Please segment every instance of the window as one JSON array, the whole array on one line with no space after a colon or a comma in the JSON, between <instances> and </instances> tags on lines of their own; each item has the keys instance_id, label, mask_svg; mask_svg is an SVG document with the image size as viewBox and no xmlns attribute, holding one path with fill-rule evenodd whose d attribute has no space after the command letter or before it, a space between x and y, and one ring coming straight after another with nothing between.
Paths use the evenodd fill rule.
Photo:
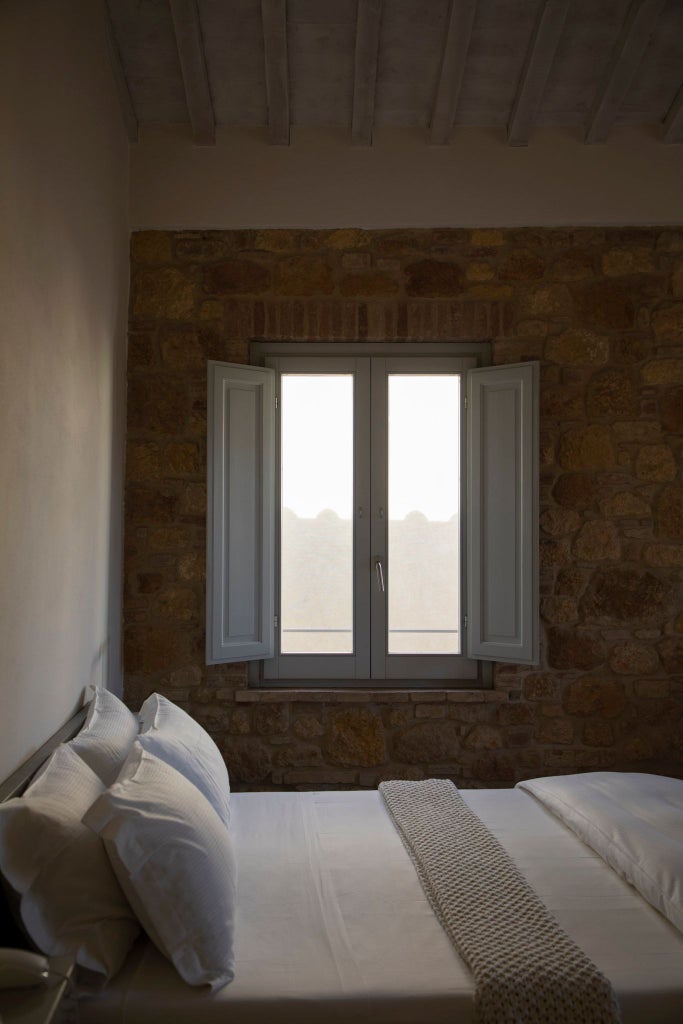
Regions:
<instances>
[{"instance_id":1,"label":"window","mask_svg":"<svg viewBox=\"0 0 683 1024\"><path fill-rule=\"evenodd\" d=\"M536 363L512 367L478 367L486 346L438 345L302 345L275 343L256 346L264 367L209 363L209 505L207 575L207 662L252 661L251 681L257 685L469 686L481 681L481 660L535 661L537 654L537 464Z\"/></svg>"}]
</instances>

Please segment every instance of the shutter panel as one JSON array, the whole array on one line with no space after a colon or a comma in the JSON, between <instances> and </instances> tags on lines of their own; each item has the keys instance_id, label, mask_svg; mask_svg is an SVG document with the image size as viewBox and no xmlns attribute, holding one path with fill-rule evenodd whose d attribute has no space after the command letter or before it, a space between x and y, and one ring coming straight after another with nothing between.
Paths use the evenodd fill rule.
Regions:
<instances>
[{"instance_id":1,"label":"shutter panel","mask_svg":"<svg viewBox=\"0 0 683 1024\"><path fill-rule=\"evenodd\" d=\"M538 362L481 368L468 372L468 495L467 535L468 557L468 610L467 653L470 658L533 664L538 663Z\"/></svg>"},{"instance_id":2,"label":"shutter panel","mask_svg":"<svg viewBox=\"0 0 683 1024\"><path fill-rule=\"evenodd\" d=\"M235 364L208 362L207 513L207 663L241 661L272 657L274 648L274 589L273 558L274 528L274 411L275 375L272 369Z\"/></svg>"}]
</instances>

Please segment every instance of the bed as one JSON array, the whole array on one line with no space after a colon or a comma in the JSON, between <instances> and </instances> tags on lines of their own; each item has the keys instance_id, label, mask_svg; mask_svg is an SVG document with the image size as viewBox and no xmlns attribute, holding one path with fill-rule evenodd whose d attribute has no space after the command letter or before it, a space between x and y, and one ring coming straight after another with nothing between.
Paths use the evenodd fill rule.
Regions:
<instances>
[{"instance_id":1,"label":"bed","mask_svg":"<svg viewBox=\"0 0 683 1024\"><path fill-rule=\"evenodd\" d=\"M380 792L232 793L230 799L230 830L239 872L236 907L234 980L217 991L188 985L148 939L139 938L114 978L96 993L83 991L78 1006L80 1024L142 1024L156 1018L172 1024L263 1024L366 1021L375 1024L464 1024L475 1020L474 984L470 971L440 925ZM624 1024L679 1024L683 1017L683 934L538 799L540 794L516 789L462 791L462 798L493 834L561 926L613 985ZM670 854L674 860L683 847L683 818L678 807L670 807ZM675 885L669 896L680 905L681 893Z\"/></svg>"}]
</instances>

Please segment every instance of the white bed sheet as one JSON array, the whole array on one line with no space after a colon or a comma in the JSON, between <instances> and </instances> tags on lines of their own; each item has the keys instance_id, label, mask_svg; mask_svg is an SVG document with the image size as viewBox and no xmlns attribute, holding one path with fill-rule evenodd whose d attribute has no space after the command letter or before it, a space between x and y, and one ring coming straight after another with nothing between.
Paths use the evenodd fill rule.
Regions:
<instances>
[{"instance_id":1,"label":"white bed sheet","mask_svg":"<svg viewBox=\"0 0 683 1024\"><path fill-rule=\"evenodd\" d=\"M377 792L232 794L232 833L239 867L235 982L214 994L184 985L168 962L147 942L138 947L118 977L99 996L80 1001L81 1024L147 1024L152 1019L171 1024L343 1024L359 1022L381 1024L469 1024L473 1018L471 975L449 942L426 900L414 869ZM610 979L619 998L624 1024L679 1024L683 1017L683 937L561 823L522 790L462 791L463 798L492 830L561 924Z\"/></svg>"}]
</instances>

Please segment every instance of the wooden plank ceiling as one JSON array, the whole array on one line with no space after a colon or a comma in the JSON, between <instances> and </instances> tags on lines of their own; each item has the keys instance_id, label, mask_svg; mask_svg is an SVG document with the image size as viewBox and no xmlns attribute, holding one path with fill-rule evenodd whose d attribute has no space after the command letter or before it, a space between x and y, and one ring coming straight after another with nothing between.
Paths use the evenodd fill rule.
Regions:
<instances>
[{"instance_id":1,"label":"wooden plank ceiling","mask_svg":"<svg viewBox=\"0 0 683 1024\"><path fill-rule=\"evenodd\" d=\"M568 126L579 128L586 143L605 143L616 126L639 125L655 131L664 143L683 143L683 0L106 0L110 26L110 47L129 137L136 141L139 126L189 124L195 144L213 145L216 127L263 127L271 144L289 145L291 126L345 128L352 144L370 145L376 128L399 126L424 128L425 144L444 145L457 140L459 126L499 127L511 146L532 144L535 127Z\"/></svg>"}]
</instances>

